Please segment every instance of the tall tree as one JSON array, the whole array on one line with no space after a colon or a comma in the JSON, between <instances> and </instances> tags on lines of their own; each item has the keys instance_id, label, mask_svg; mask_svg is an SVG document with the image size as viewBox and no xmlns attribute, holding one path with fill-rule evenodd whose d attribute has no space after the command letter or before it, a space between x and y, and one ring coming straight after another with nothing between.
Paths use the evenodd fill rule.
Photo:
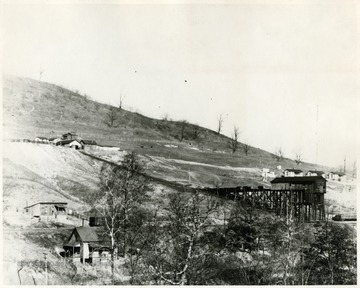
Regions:
<instances>
[{"instance_id":1,"label":"tall tree","mask_svg":"<svg viewBox=\"0 0 360 288\"><path fill-rule=\"evenodd\" d=\"M232 153L234 153L238 150L239 144L238 140L239 138L239 128L236 126L234 126L233 132L232 136L230 140L230 146Z\"/></svg>"},{"instance_id":2,"label":"tall tree","mask_svg":"<svg viewBox=\"0 0 360 288\"><path fill-rule=\"evenodd\" d=\"M180 133L179 140L182 141L185 137L185 130L187 125L187 121L186 120L182 120L180 123Z\"/></svg>"},{"instance_id":3,"label":"tall tree","mask_svg":"<svg viewBox=\"0 0 360 288\"><path fill-rule=\"evenodd\" d=\"M105 122L109 127L113 127L115 123L115 122L118 118L118 112L116 108L114 107L110 107L106 114Z\"/></svg>"},{"instance_id":4,"label":"tall tree","mask_svg":"<svg viewBox=\"0 0 360 288\"><path fill-rule=\"evenodd\" d=\"M162 228L162 233L161 238L158 238L154 247L154 252L152 256L149 260L149 264L152 268L154 278L158 279L159 283L175 285L196 284L195 279L197 274L201 269L205 258L211 255L211 251L201 242L201 237L212 222L212 215L216 212L219 202L211 197L202 195L196 192L190 196L186 196L183 194L178 194L171 196L165 224Z\"/></svg>"},{"instance_id":5,"label":"tall tree","mask_svg":"<svg viewBox=\"0 0 360 288\"><path fill-rule=\"evenodd\" d=\"M141 168L135 153L129 153L124 158L120 165L104 165L101 170L100 177L99 192L94 202L94 206L98 213L104 220L104 227L105 233L109 236L111 243L111 262L112 280L114 284L114 275L115 263L114 265L115 248L118 248L120 243L123 243L124 254L126 251L128 229L131 225L130 219L139 213L140 205L146 197L145 193L148 188L146 180L139 175Z\"/></svg>"},{"instance_id":6,"label":"tall tree","mask_svg":"<svg viewBox=\"0 0 360 288\"><path fill-rule=\"evenodd\" d=\"M119 99L118 108L121 109L123 108L123 104L125 97L126 96L121 93Z\"/></svg>"},{"instance_id":7,"label":"tall tree","mask_svg":"<svg viewBox=\"0 0 360 288\"><path fill-rule=\"evenodd\" d=\"M303 162L303 159L301 151L299 151L295 153L295 158L294 160L298 166L299 165Z\"/></svg>"},{"instance_id":8,"label":"tall tree","mask_svg":"<svg viewBox=\"0 0 360 288\"><path fill-rule=\"evenodd\" d=\"M220 134L222 130L223 126L224 118L222 114L220 114L217 120L217 125L218 123L217 129L217 133Z\"/></svg>"},{"instance_id":9,"label":"tall tree","mask_svg":"<svg viewBox=\"0 0 360 288\"><path fill-rule=\"evenodd\" d=\"M251 147L248 143L243 143L242 146L243 150L246 156L247 154L248 156L249 151L250 153Z\"/></svg>"},{"instance_id":10,"label":"tall tree","mask_svg":"<svg viewBox=\"0 0 360 288\"><path fill-rule=\"evenodd\" d=\"M356 285L357 264L356 261L356 242L352 237L349 227L336 224L329 222L321 223L316 226L315 240L307 247L303 247L302 252L304 256L304 261L301 262L299 266L302 270L306 271L306 275L304 283L306 285Z\"/></svg>"},{"instance_id":11,"label":"tall tree","mask_svg":"<svg viewBox=\"0 0 360 288\"><path fill-rule=\"evenodd\" d=\"M275 159L279 162L281 162L283 160L284 156L284 152L282 148L280 146L276 151L275 149L274 155Z\"/></svg>"}]
</instances>

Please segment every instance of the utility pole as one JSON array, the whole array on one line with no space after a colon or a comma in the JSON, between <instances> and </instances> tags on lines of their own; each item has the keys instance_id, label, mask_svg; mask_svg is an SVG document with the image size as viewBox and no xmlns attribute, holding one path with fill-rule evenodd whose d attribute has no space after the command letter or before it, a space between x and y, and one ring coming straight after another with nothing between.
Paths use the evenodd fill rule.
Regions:
<instances>
[{"instance_id":1,"label":"utility pole","mask_svg":"<svg viewBox=\"0 0 360 288\"><path fill-rule=\"evenodd\" d=\"M40 68L39 77L39 81L41 81L42 75L44 71L41 69Z\"/></svg>"},{"instance_id":2,"label":"utility pole","mask_svg":"<svg viewBox=\"0 0 360 288\"><path fill-rule=\"evenodd\" d=\"M48 274L47 259L47 253L42 253L44 254L45 264L45 269L46 281L46 285L48 285Z\"/></svg>"}]
</instances>

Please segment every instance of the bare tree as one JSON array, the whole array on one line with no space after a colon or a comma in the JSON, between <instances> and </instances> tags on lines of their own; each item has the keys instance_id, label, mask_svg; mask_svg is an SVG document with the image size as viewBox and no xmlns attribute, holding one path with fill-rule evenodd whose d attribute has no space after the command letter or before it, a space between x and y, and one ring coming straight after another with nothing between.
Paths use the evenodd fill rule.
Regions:
<instances>
[{"instance_id":1,"label":"bare tree","mask_svg":"<svg viewBox=\"0 0 360 288\"><path fill-rule=\"evenodd\" d=\"M248 143L243 143L242 146L243 150L246 156L247 154L248 156L249 151L250 153L251 147Z\"/></svg>"},{"instance_id":2,"label":"bare tree","mask_svg":"<svg viewBox=\"0 0 360 288\"><path fill-rule=\"evenodd\" d=\"M115 122L118 118L118 114L117 114L118 112L116 108L114 107L110 107L110 108L107 113L106 116L106 121L105 119L106 124L110 127L113 127Z\"/></svg>"},{"instance_id":3,"label":"bare tree","mask_svg":"<svg viewBox=\"0 0 360 288\"><path fill-rule=\"evenodd\" d=\"M165 122L169 121L169 115L170 114L166 113L162 116L162 120Z\"/></svg>"},{"instance_id":4,"label":"bare tree","mask_svg":"<svg viewBox=\"0 0 360 288\"><path fill-rule=\"evenodd\" d=\"M122 109L124 100L125 99L125 95L121 94L120 93L118 108L121 109Z\"/></svg>"},{"instance_id":5,"label":"bare tree","mask_svg":"<svg viewBox=\"0 0 360 288\"><path fill-rule=\"evenodd\" d=\"M100 188L97 196L94 202L94 207L98 213L104 220L104 226L105 234L109 236L111 243L111 262L112 282L114 285L115 258L115 250L122 241L124 253L127 249L127 236L128 230L131 225L130 220L132 216L137 214L141 203L145 198L145 192L148 187L146 181L139 176L141 169L135 153L130 153L125 156L120 166L114 166L107 165L102 167L100 177Z\"/></svg>"},{"instance_id":6,"label":"bare tree","mask_svg":"<svg viewBox=\"0 0 360 288\"><path fill-rule=\"evenodd\" d=\"M217 120L218 125L217 129L217 133L220 134L222 130L224 119L223 115L221 113Z\"/></svg>"},{"instance_id":7,"label":"bare tree","mask_svg":"<svg viewBox=\"0 0 360 288\"><path fill-rule=\"evenodd\" d=\"M44 72L43 69L40 69L39 74L39 81L41 81L42 76Z\"/></svg>"},{"instance_id":8,"label":"bare tree","mask_svg":"<svg viewBox=\"0 0 360 288\"><path fill-rule=\"evenodd\" d=\"M198 139L198 136L199 138L201 132L200 131L200 127L196 125L194 127L193 134L193 138L194 140Z\"/></svg>"},{"instance_id":9,"label":"bare tree","mask_svg":"<svg viewBox=\"0 0 360 288\"><path fill-rule=\"evenodd\" d=\"M185 135L185 130L187 123L187 121L185 120L183 120L179 123L181 124L180 133L180 141L182 141L184 139Z\"/></svg>"},{"instance_id":10,"label":"bare tree","mask_svg":"<svg viewBox=\"0 0 360 288\"><path fill-rule=\"evenodd\" d=\"M232 151L232 153L234 153L238 150L239 144L238 140L239 136L239 128L236 126L234 126L233 135L232 133L232 138L230 140L230 147Z\"/></svg>"},{"instance_id":11,"label":"bare tree","mask_svg":"<svg viewBox=\"0 0 360 288\"><path fill-rule=\"evenodd\" d=\"M298 166L299 165L303 162L303 159L301 151L295 153L295 158L294 160Z\"/></svg>"},{"instance_id":12,"label":"bare tree","mask_svg":"<svg viewBox=\"0 0 360 288\"><path fill-rule=\"evenodd\" d=\"M277 161L280 162L282 161L284 157L284 153L281 147L279 148L274 152L274 156Z\"/></svg>"},{"instance_id":13,"label":"bare tree","mask_svg":"<svg viewBox=\"0 0 360 288\"><path fill-rule=\"evenodd\" d=\"M152 269L152 273L154 278L160 279L160 283L175 285L197 284L195 281L207 255L212 254L210 250L204 245L202 245L200 240L204 232L211 224L213 214L217 212L219 201L211 197L202 195L196 192L189 197L183 193L172 194L168 210L166 225L162 230L163 233L156 243L152 257L148 259L148 264Z\"/></svg>"}]
</instances>

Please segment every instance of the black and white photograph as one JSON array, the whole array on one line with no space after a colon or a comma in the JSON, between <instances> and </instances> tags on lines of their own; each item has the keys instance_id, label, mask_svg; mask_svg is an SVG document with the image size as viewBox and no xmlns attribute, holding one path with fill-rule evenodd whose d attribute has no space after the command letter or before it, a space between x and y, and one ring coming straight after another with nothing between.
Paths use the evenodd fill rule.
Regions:
<instances>
[{"instance_id":1,"label":"black and white photograph","mask_svg":"<svg viewBox=\"0 0 360 288\"><path fill-rule=\"evenodd\" d=\"M2 265L1 278L2 286L39 285L48 286L189 285L284 286L357 285L357 194L360 123L360 1L352 0L95 0L2 0L1 4L2 150Z\"/></svg>"}]
</instances>

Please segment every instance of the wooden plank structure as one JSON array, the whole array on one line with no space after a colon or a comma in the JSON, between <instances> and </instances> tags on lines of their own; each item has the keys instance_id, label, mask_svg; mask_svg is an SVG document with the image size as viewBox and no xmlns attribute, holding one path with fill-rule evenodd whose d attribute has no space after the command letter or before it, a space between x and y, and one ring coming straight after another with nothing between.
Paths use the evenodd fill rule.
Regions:
<instances>
[{"instance_id":1,"label":"wooden plank structure","mask_svg":"<svg viewBox=\"0 0 360 288\"><path fill-rule=\"evenodd\" d=\"M285 177L275 178L272 182L272 189L264 189L261 185L257 188L245 187L232 187L210 188L203 189L207 192L222 197L240 202L246 205L273 212L279 215L285 216L290 215L294 216L298 221L307 222L315 220L325 220L324 194L326 193L326 180L320 176L308 176L306 177Z\"/></svg>"}]
</instances>

